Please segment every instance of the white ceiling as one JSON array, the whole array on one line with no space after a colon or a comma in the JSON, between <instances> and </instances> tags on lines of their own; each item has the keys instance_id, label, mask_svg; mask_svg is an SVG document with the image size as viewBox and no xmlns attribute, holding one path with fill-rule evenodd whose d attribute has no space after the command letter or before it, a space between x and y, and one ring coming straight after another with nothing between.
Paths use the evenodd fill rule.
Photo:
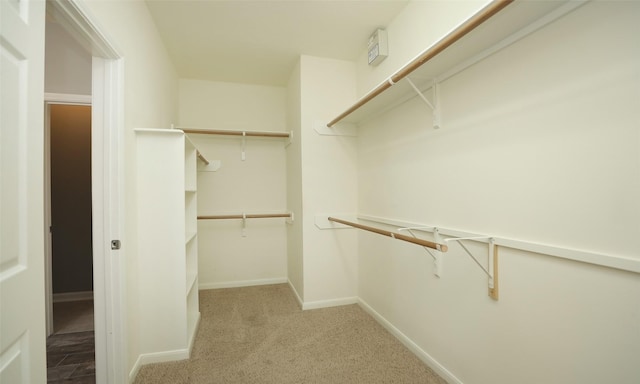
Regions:
<instances>
[{"instance_id":1,"label":"white ceiling","mask_svg":"<svg viewBox=\"0 0 640 384\"><path fill-rule=\"evenodd\" d=\"M180 77L219 81L283 86L286 82L300 54L354 61L366 48L368 38L376 28L385 27L407 4L408 0L288 0L257 0L252 1L240 0L146 0L148 6Z\"/></svg>"}]
</instances>

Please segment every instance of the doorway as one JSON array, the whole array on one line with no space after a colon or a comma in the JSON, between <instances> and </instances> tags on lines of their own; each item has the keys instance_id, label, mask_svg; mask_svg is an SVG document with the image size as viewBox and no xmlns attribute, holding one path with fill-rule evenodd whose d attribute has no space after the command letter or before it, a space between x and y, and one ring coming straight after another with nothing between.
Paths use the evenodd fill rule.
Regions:
<instances>
[{"instance_id":1,"label":"doorway","mask_svg":"<svg viewBox=\"0 0 640 384\"><path fill-rule=\"evenodd\" d=\"M53 311L49 314L53 324L47 339L47 369L48 383L63 380L95 381L95 353L93 281L92 220L91 149L91 106L87 104L71 104L46 102L45 137L48 145L47 180L50 214L49 244L51 252L49 276L53 294Z\"/></svg>"},{"instance_id":2,"label":"doorway","mask_svg":"<svg viewBox=\"0 0 640 384\"><path fill-rule=\"evenodd\" d=\"M52 240L52 281L54 302L80 301L84 299L93 299L93 273L91 183L91 105L59 104L48 103L49 123L50 163L51 232Z\"/></svg>"}]
</instances>

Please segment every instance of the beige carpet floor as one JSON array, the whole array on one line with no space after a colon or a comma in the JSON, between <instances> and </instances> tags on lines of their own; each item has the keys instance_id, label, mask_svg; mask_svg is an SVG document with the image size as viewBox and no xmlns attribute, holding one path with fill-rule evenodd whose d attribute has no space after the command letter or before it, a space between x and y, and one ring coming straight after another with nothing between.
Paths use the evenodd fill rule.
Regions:
<instances>
[{"instance_id":1,"label":"beige carpet floor","mask_svg":"<svg viewBox=\"0 0 640 384\"><path fill-rule=\"evenodd\" d=\"M56 334L94 331L94 305L93 300L87 300L85 301L75 301L54 303L53 316L54 332Z\"/></svg>"},{"instance_id":2,"label":"beige carpet floor","mask_svg":"<svg viewBox=\"0 0 640 384\"><path fill-rule=\"evenodd\" d=\"M201 291L200 296L201 323L190 359L185 361L145 365L138 373L135 384L166 384L253 383L278 384L309 383L416 383L447 384L357 305L301 311L288 284L276 285Z\"/></svg>"}]
</instances>

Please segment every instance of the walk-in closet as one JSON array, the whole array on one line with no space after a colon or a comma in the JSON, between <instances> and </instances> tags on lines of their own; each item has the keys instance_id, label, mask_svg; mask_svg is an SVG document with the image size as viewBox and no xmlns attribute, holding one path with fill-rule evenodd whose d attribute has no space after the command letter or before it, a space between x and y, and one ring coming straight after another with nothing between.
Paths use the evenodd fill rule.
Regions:
<instances>
[{"instance_id":1,"label":"walk-in closet","mask_svg":"<svg viewBox=\"0 0 640 384\"><path fill-rule=\"evenodd\" d=\"M425 40L415 56L391 57L375 68L343 60L301 55L284 87L181 78L178 83L178 116L172 129L183 132L207 160L198 163L198 272L200 289L224 289L286 283L303 311L357 304L444 380L453 383L516 382L630 382L638 372L630 367L639 343L627 343L636 323L628 305L638 297L638 262L633 256L637 238L639 206L634 203L638 179L636 109L639 50L628 38L639 10L636 3L496 1L450 21L439 38ZM416 16L430 5L411 2L389 28L389 45L395 48L422 28ZM606 332L602 324L616 324L617 334ZM573 356L577 367L558 356ZM413 30L396 31L401 24Z\"/></svg>"},{"instance_id":2,"label":"walk-in closet","mask_svg":"<svg viewBox=\"0 0 640 384\"><path fill-rule=\"evenodd\" d=\"M640 93L640 1L610 0L328 1L117 1L47 0L55 6L48 16L80 43L86 71L91 62L91 86L79 91L92 107L92 189L92 221L95 370L96 383L254 383L589 384L638 384L640 377ZM20 274L31 273L31 285L20 279L21 295L40 299L43 290L32 274L44 271L35 252L23 260L4 249L22 249L14 237L39 245L47 224L30 210L45 198L32 190L24 201L17 186L44 179L38 164L17 168L12 160L44 139L36 128L27 137L6 129L3 114L2 141L2 337L0 341L0 382L26 382L24 371L40 382L44 357L37 345L40 312L27 313L6 290ZM19 89L20 82L5 82L6 68L39 68L15 65L13 42L19 34L5 35L7 9L19 25L26 0L2 5L3 84ZM57 64L58 76L80 70L71 51ZM73 378L56 360L56 381Z\"/></svg>"}]
</instances>

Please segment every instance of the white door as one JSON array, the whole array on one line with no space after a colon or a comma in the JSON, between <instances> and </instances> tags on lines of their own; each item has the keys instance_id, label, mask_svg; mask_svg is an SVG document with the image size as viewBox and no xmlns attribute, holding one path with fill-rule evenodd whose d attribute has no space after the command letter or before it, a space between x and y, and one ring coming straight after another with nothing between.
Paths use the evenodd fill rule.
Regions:
<instances>
[{"instance_id":1,"label":"white door","mask_svg":"<svg viewBox=\"0 0 640 384\"><path fill-rule=\"evenodd\" d=\"M0 383L46 383L46 347L44 301L44 251L43 168L44 46L45 0L0 0Z\"/></svg>"}]
</instances>

